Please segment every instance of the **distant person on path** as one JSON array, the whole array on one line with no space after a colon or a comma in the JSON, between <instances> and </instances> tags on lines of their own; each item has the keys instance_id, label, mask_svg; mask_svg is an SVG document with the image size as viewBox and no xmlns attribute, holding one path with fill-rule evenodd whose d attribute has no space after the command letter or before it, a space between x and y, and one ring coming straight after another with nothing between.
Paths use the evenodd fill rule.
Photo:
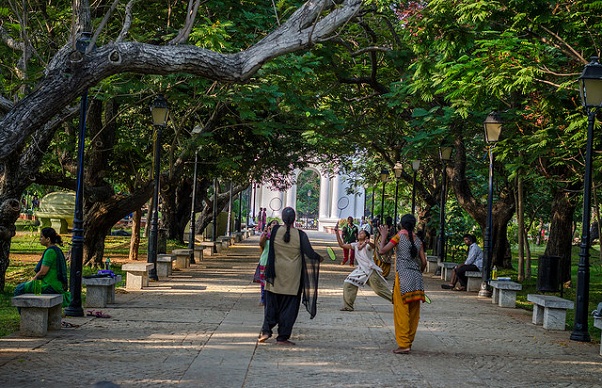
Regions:
<instances>
[{"instance_id":1,"label":"distant person on path","mask_svg":"<svg viewBox=\"0 0 602 388\"><path fill-rule=\"evenodd\" d=\"M260 305L263 306L265 305L265 268L267 264L269 248L269 241L271 234L272 228L278 224L278 220L272 220L263 232L260 237L259 244L262 250L258 266L256 270L256 275L254 281L260 283L261 288Z\"/></svg>"},{"instance_id":2,"label":"distant person on path","mask_svg":"<svg viewBox=\"0 0 602 388\"><path fill-rule=\"evenodd\" d=\"M294 227L296 213L292 207L285 207L282 212L283 226L273 226L269 242L268 261L265 273L266 304L264 310L264 321L259 335L258 342L264 342L272 336L272 329L278 324L278 335L276 339L278 345L295 345L295 343L289 340L298 315L301 300L310 314L310 320L314 317L316 313L318 278L319 274L319 265L323 258L314 251L305 232Z\"/></svg>"},{"instance_id":3,"label":"distant person on path","mask_svg":"<svg viewBox=\"0 0 602 388\"><path fill-rule=\"evenodd\" d=\"M358 230L357 226L353 222L354 220L352 216L347 217L347 224L343 227L342 232L343 236L342 237L344 243L349 244L353 243L357 241L358 234ZM355 253L353 249L343 248L344 257L341 265L345 265L349 259L350 266L354 266ZM338 221L336 225L338 231Z\"/></svg>"},{"instance_id":4,"label":"distant person on path","mask_svg":"<svg viewBox=\"0 0 602 388\"><path fill-rule=\"evenodd\" d=\"M421 240L414 233L416 219L412 214L407 214L402 217L401 222L402 229L388 242L381 238L379 250L380 255L385 254L397 246L396 255L395 278L393 292L394 317L395 335L398 348L392 351L396 354L409 354L415 337L420 317L420 304L425 301L424 287L422 273L427 263ZM384 225L379 227L380 234L385 236L389 228Z\"/></svg>"},{"instance_id":5,"label":"distant person on path","mask_svg":"<svg viewBox=\"0 0 602 388\"><path fill-rule=\"evenodd\" d=\"M451 281L449 284L443 284L440 286L444 289L454 289L460 291L465 291L467 284L467 277L464 273L471 271L481 271L483 264L483 252L476 242L476 236L469 234L465 234L463 237L464 243L469 247L467 257L464 264L457 266L452 270ZM461 283L459 287L455 288L457 282Z\"/></svg>"},{"instance_id":6,"label":"distant person on path","mask_svg":"<svg viewBox=\"0 0 602 388\"><path fill-rule=\"evenodd\" d=\"M40 290L42 294L63 294L63 306L67 306L70 301L68 295L68 282L66 261L63 252L57 245L62 245L62 239L53 228L48 227L42 229L40 236L40 244L47 248L42 255L42 257L34 269L35 273L31 281L24 282L17 285L14 291L14 296L21 295L27 293L35 293L34 284L35 281L40 281L41 285Z\"/></svg>"},{"instance_id":7,"label":"distant person on path","mask_svg":"<svg viewBox=\"0 0 602 388\"><path fill-rule=\"evenodd\" d=\"M338 244L341 248L354 250L357 266L348 276L344 281L343 292L343 297L344 305L340 311L354 311L354 303L357 296L358 288L368 284L377 295L392 302L392 294L388 284L381 274L382 272L381 268L377 266L373 259L373 251L374 245L370 240L370 236L368 232L364 230L360 230L358 234L358 241L346 245L338 232L338 224L336 224L334 229Z\"/></svg>"}]
</instances>

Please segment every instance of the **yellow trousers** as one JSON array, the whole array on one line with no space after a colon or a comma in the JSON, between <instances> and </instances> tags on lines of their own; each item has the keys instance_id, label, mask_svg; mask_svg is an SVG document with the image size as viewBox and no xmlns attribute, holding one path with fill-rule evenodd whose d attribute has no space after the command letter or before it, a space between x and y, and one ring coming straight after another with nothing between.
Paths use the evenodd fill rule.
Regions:
<instances>
[{"instance_id":1,"label":"yellow trousers","mask_svg":"<svg viewBox=\"0 0 602 388\"><path fill-rule=\"evenodd\" d=\"M416 334L420 316L420 307L421 301L417 301L406 303L402 301L399 283L399 278L397 273L395 273L394 287L393 294L394 316L395 336L398 347L403 348L411 348L414 339Z\"/></svg>"}]
</instances>

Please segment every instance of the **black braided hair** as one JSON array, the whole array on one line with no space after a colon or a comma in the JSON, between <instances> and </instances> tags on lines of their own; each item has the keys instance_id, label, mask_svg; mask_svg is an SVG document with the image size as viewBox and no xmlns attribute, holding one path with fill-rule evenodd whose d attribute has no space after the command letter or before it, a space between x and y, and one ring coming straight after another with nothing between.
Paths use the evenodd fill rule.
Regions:
<instances>
[{"instance_id":1,"label":"black braided hair","mask_svg":"<svg viewBox=\"0 0 602 388\"><path fill-rule=\"evenodd\" d=\"M282 214L282 218L283 222L286 226L286 231L283 237L284 242L288 243L289 241L290 243L290 229L293 224L294 224L295 218L296 217L295 210L291 207L287 207L283 209Z\"/></svg>"},{"instance_id":2,"label":"black braided hair","mask_svg":"<svg viewBox=\"0 0 602 388\"><path fill-rule=\"evenodd\" d=\"M408 236L411 244L410 254L413 259L417 257L418 253L418 250L415 244L414 240L413 231L415 227L416 223L416 218L411 214L407 214L402 217L401 222L402 227L408 232Z\"/></svg>"},{"instance_id":3,"label":"black braided hair","mask_svg":"<svg viewBox=\"0 0 602 388\"><path fill-rule=\"evenodd\" d=\"M52 244L56 244L62 246L63 242L61 236L57 234L56 230L50 227L46 227L41 230L41 233L44 237L49 238Z\"/></svg>"}]
</instances>

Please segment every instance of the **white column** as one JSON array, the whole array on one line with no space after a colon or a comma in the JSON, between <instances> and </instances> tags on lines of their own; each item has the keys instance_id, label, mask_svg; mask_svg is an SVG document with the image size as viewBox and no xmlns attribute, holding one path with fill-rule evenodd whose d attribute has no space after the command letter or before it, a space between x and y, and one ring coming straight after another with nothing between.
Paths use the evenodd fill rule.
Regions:
<instances>
[{"instance_id":1,"label":"white column","mask_svg":"<svg viewBox=\"0 0 602 388\"><path fill-rule=\"evenodd\" d=\"M329 218L329 214L330 214L328 205L330 201L330 182L327 176L320 174L320 189L319 212L319 219Z\"/></svg>"},{"instance_id":2,"label":"white column","mask_svg":"<svg viewBox=\"0 0 602 388\"><path fill-rule=\"evenodd\" d=\"M340 189L339 187L340 183L340 179L338 174L332 178L331 182L332 188L331 207L330 218L337 219L339 218L339 213L338 204Z\"/></svg>"},{"instance_id":3,"label":"white column","mask_svg":"<svg viewBox=\"0 0 602 388\"><path fill-rule=\"evenodd\" d=\"M296 210L296 202L297 190L297 186L298 185L294 184L286 191L286 200L284 204L285 207L289 206Z\"/></svg>"}]
</instances>

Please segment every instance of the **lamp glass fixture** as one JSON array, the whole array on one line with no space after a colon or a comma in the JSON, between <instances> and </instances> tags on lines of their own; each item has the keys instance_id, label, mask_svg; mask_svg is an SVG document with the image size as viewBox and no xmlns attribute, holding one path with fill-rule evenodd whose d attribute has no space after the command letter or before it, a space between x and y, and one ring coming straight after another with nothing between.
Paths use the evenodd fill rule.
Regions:
<instances>
[{"instance_id":1,"label":"lamp glass fixture","mask_svg":"<svg viewBox=\"0 0 602 388\"><path fill-rule=\"evenodd\" d=\"M153 124L159 126L166 126L167 118L168 118L169 110L167 100L162 96L164 95L159 94L153 103L151 110L153 120Z\"/></svg>"},{"instance_id":2,"label":"lamp glass fixture","mask_svg":"<svg viewBox=\"0 0 602 388\"><path fill-rule=\"evenodd\" d=\"M585 66L579 79L580 83L580 92L583 106L590 108L593 107L598 107L602 106L602 64L600 64L597 56L592 56L589 63Z\"/></svg>"},{"instance_id":3,"label":"lamp glass fixture","mask_svg":"<svg viewBox=\"0 0 602 388\"><path fill-rule=\"evenodd\" d=\"M502 122L500 119L498 114L494 112L489 114L484 122L485 138L487 143L497 142L500 136L502 128Z\"/></svg>"},{"instance_id":4,"label":"lamp glass fixture","mask_svg":"<svg viewBox=\"0 0 602 388\"><path fill-rule=\"evenodd\" d=\"M380 177L382 182L386 182L388 181L389 171L385 168L381 170Z\"/></svg>"},{"instance_id":5,"label":"lamp glass fixture","mask_svg":"<svg viewBox=\"0 0 602 388\"><path fill-rule=\"evenodd\" d=\"M414 172L418 171L420 167L421 161L420 159L415 159L417 160L412 161L412 168Z\"/></svg>"},{"instance_id":6,"label":"lamp glass fixture","mask_svg":"<svg viewBox=\"0 0 602 388\"><path fill-rule=\"evenodd\" d=\"M402 164L398 161L397 161L393 169L394 170L394 174L396 178L400 178L402 173L403 168Z\"/></svg>"},{"instance_id":7,"label":"lamp glass fixture","mask_svg":"<svg viewBox=\"0 0 602 388\"><path fill-rule=\"evenodd\" d=\"M447 161L451 160L452 148L453 147L447 146L443 146L439 148L439 156L442 161Z\"/></svg>"}]
</instances>

